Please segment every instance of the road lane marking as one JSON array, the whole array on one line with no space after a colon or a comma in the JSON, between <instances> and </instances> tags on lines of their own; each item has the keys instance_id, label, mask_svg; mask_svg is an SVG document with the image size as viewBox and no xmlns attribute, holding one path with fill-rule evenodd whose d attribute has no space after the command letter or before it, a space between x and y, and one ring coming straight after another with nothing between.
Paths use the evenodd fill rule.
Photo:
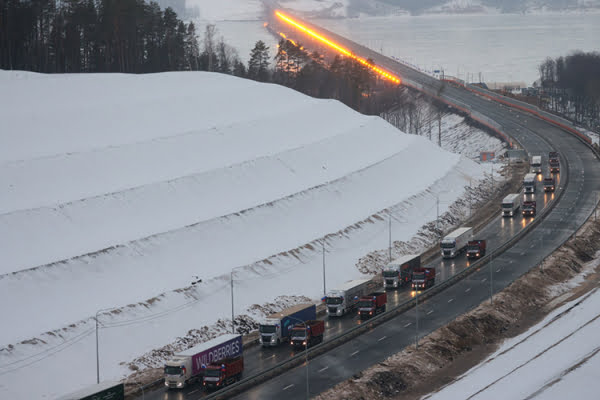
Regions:
<instances>
[{"instance_id":1,"label":"road lane marking","mask_svg":"<svg viewBox=\"0 0 600 400\"><path fill-rule=\"evenodd\" d=\"M469 292L471 289L472 288L467 288L465 291L465 293Z\"/></svg>"},{"instance_id":2,"label":"road lane marking","mask_svg":"<svg viewBox=\"0 0 600 400\"><path fill-rule=\"evenodd\" d=\"M328 369L330 367L327 366L325 367L321 368L323 369L318 370L318 372L322 372Z\"/></svg>"},{"instance_id":3,"label":"road lane marking","mask_svg":"<svg viewBox=\"0 0 600 400\"><path fill-rule=\"evenodd\" d=\"M448 303L452 303L450 302L454 301L454 299L450 299L449 301L448 299Z\"/></svg>"},{"instance_id":4,"label":"road lane marking","mask_svg":"<svg viewBox=\"0 0 600 400\"><path fill-rule=\"evenodd\" d=\"M434 310L429 310L431 311L427 312L427 316L428 315L434 312L432 311Z\"/></svg>"},{"instance_id":5,"label":"road lane marking","mask_svg":"<svg viewBox=\"0 0 600 400\"><path fill-rule=\"evenodd\" d=\"M197 389L188 393L190 395L195 393L199 391L199 389Z\"/></svg>"},{"instance_id":6,"label":"road lane marking","mask_svg":"<svg viewBox=\"0 0 600 400\"><path fill-rule=\"evenodd\" d=\"M358 350L354 352L350 355L353 356L358 353L359 353L359 350Z\"/></svg>"},{"instance_id":7,"label":"road lane marking","mask_svg":"<svg viewBox=\"0 0 600 400\"><path fill-rule=\"evenodd\" d=\"M485 279L482 279L482 282L485 282L487 278L483 278Z\"/></svg>"},{"instance_id":8,"label":"road lane marking","mask_svg":"<svg viewBox=\"0 0 600 400\"><path fill-rule=\"evenodd\" d=\"M410 322L408 323L404 326L405 328L410 326L412 323Z\"/></svg>"},{"instance_id":9,"label":"road lane marking","mask_svg":"<svg viewBox=\"0 0 600 400\"><path fill-rule=\"evenodd\" d=\"M500 272L501 270L502 269L498 269L497 271L496 269L496 272Z\"/></svg>"},{"instance_id":10,"label":"road lane marking","mask_svg":"<svg viewBox=\"0 0 600 400\"><path fill-rule=\"evenodd\" d=\"M283 388L284 391L294 386L294 384L291 384Z\"/></svg>"},{"instance_id":11,"label":"road lane marking","mask_svg":"<svg viewBox=\"0 0 600 400\"><path fill-rule=\"evenodd\" d=\"M378 338L378 342L383 340L386 339L387 336L384 336L379 339Z\"/></svg>"}]
</instances>

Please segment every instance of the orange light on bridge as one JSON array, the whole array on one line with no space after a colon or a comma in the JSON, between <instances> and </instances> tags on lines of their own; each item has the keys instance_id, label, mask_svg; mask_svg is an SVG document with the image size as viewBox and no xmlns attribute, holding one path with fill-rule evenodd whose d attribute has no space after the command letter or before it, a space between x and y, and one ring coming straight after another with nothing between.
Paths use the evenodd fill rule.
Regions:
<instances>
[{"instance_id":1,"label":"orange light on bridge","mask_svg":"<svg viewBox=\"0 0 600 400\"><path fill-rule=\"evenodd\" d=\"M308 28L277 10L274 14L283 21L293 26L308 35L316 39L346 56L354 59L379 74L381 77L397 84L401 83L400 78L372 64L365 59L354 55L351 51Z\"/></svg>"}]
</instances>

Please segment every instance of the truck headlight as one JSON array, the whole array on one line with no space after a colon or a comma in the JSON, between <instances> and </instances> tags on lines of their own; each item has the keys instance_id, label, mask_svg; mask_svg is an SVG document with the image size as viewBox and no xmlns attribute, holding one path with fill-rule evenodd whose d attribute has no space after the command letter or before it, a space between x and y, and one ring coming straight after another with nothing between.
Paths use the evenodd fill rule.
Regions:
<instances>
[{"instance_id":1,"label":"truck headlight","mask_svg":"<svg viewBox=\"0 0 600 400\"><path fill-rule=\"evenodd\" d=\"M275 340L277 339L273 336L272 336L270 341L273 342L277 341Z\"/></svg>"},{"instance_id":2,"label":"truck headlight","mask_svg":"<svg viewBox=\"0 0 600 400\"><path fill-rule=\"evenodd\" d=\"M182 382L178 382L177 385L177 387L180 387L184 384Z\"/></svg>"}]
</instances>

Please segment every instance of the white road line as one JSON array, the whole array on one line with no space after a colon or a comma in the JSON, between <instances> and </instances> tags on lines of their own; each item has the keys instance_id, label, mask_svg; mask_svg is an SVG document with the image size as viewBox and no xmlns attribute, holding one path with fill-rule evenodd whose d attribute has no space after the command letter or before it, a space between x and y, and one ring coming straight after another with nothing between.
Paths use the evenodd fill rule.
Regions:
<instances>
[{"instance_id":1,"label":"white road line","mask_svg":"<svg viewBox=\"0 0 600 400\"><path fill-rule=\"evenodd\" d=\"M427 316L428 315L434 312L432 311L434 310L429 310L431 311L427 312Z\"/></svg>"},{"instance_id":2,"label":"white road line","mask_svg":"<svg viewBox=\"0 0 600 400\"><path fill-rule=\"evenodd\" d=\"M405 328L410 326L412 323L410 322L408 323L404 326Z\"/></svg>"},{"instance_id":3,"label":"white road line","mask_svg":"<svg viewBox=\"0 0 600 400\"><path fill-rule=\"evenodd\" d=\"M358 350L354 352L350 355L353 356L355 355L360 352Z\"/></svg>"},{"instance_id":4,"label":"white road line","mask_svg":"<svg viewBox=\"0 0 600 400\"><path fill-rule=\"evenodd\" d=\"M378 342L383 340L386 339L387 336L384 336L379 339L378 338Z\"/></svg>"},{"instance_id":5,"label":"white road line","mask_svg":"<svg viewBox=\"0 0 600 400\"><path fill-rule=\"evenodd\" d=\"M452 303L450 302L454 301L454 299L450 299L449 301L448 299L448 303Z\"/></svg>"},{"instance_id":6,"label":"white road line","mask_svg":"<svg viewBox=\"0 0 600 400\"><path fill-rule=\"evenodd\" d=\"M467 288L465 291L465 293L469 292L471 289L472 288Z\"/></svg>"},{"instance_id":7,"label":"white road line","mask_svg":"<svg viewBox=\"0 0 600 400\"><path fill-rule=\"evenodd\" d=\"M328 369L330 367L327 366L325 367L321 368L323 369L318 370L318 372L322 372Z\"/></svg>"},{"instance_id":8,"label":"white road line","mask_svg":"<svg viewBox=\"0 0 600 400\"><path fill-rule=\"evenodd\" d=\"M501 270L502 269L498 269L497 271L496 269L496 272L500 272Z\"/></svg>"},{"instance_id":9,"label":"white road line","mask_svg":"<svg viewBox=\"0 0 600 400\"><path fill-rule=\"evenodd\" d=\"M284 391L294 386L294 384L291 384L283 388Z\"/></svg>"},{"instance_id":10,"label":"white road line","mask_svg":"<svg viewBox=\"0 0 600 400\"><path fill-rule=\"evenodd\" d=\"M277 354L273 354L270 358L274 358L276 355Z\"/></svg>"},{"instance_id":11,"label":"white road line","mask_svg":"<svg viewBox=\"0 0 600 400\"><path fill-rule=\"evenodd\" d=\"M485 278L481 280L483 281L481 282L485 282L487 279L487 278Z\"/></svg>"},{"instance_id":12,"label":"white road line","mask_svg":"<svg viewBox=\"0 0 600 400\"><path fill-rule=\"evenodd\" d=\"M199 389L197 389L188 393L190 395L195 393L199 391Z\"/></svg>"}]
</instances>

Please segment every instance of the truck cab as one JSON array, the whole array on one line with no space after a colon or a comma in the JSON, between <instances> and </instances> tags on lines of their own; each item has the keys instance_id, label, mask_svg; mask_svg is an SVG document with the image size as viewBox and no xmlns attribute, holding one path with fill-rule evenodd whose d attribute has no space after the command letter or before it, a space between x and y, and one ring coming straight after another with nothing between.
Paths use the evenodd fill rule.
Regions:
<instances>
[{"instance_id":1,"label":"truck cab","mask_svg":"<svg viewBox=\"0 0 600 400\"><path fill-rule=\"evenodd\" d=\"M279 345L282 339L281 326L279 319L274 319L266 318L264 323L259 325L259 342L264 346L274 346Z\"/></svg>"},{"instance_id":2,"label":"truck cab","mask_svg":"<svg viewBox=\"0 0 600 400\"><path fill-rule=\"evenodd\" d=\"M385 311L387 302L387 296L386 292L376 292L370 294L366 296L361 297L358 304L358 314L361 319L365 318L369 318L374 316L380 313Z\"/></svg>"},{"instance_id":3,"label":"truck cab","mask_svg":"<svg viewBox=\"0 0 600 400\"><path fill-rule=\"evenodd\" d=\"M384 288L389 289L397 289L407 284L409 284L412 277L412 270L421 266L419 254L409 254L400 257L392 261L384 267L382 271Z\"/></svg>"},{"instance_id":4,"label":"truck cab","mask_svg":"<svg viewBox=\"0 0 600 400\"><path fill-rule=\"evenodd\" d=\"M502 202L502 217L512 217L516 215L518 210L520 206L520 195L515 193L516 194L510 194L505 197Z\"/></svg>"},{"instance_id":5,"label":"truck cab","mask_svg":"<svg viewBox=\"0 0 600 400\"><path fill-rule=\"evenodd\" d=\"M530 201L525 201L523 202L522 211L522 215L525 217L532 217L536 215L536 202L537 201L534 200Z\"/></svg>"},{"instance_id":6,"label":"truck cab","mask_svg":"<svg viewBox=\"0 0 600 400\"><path fill-rule=\"evenodd\" d=\"M434 285L435 281L435 268L420 268L413 271L412 286L412 290L424 290Z\"/></svg>"},{"instance_id":7,"label":"truck cab","mask_svg":"<svg viewBox=\"0 0 600 400\"><path fill-rule=\"evenodd\" d=\"M324 320L310 320L302 324L298 323L292 328L291 343L295 349L308 348L323 341L323 337L325 326Z\"/></svg>"},{"instance_id":8,"label":"truck cab","mask_svg":"<svg viewBox=\"0 0 600 400\"><path fill-rule=\"evenodd\" d=\"M180 389L184 388L192 376L192 362L190 357L173 357L172 359L166 362L164 367L165 381L165 385L169 388Z\"/></svg>"},{"instance_id":9,"label":"truck cab","mask_svg":"<svg viewBox=\"0 0 600 400\"><path fill-rule=\"evenodd\" d=\"M536 191L536 174L532 173L529 173L525 175L523 183L524 191L524 193L528 194L529 193L535 193Z\"/></svg>"},{"instance_id":10,"label":"truck cab","mask_svg":"<svg viewBox=\"0 0 600 400\"><path fill-rule=\"evenodd\" d=\"M218 389L228 385L240 379L244 368L244 361L242 356L233 358L225 359L215 363L212 363L205 368L203 379L203 386L207 389Z\"/></svg>"},{"instance_id":11,"label":"truck cab","mask_svg":"<svg viewBox=\"0 0 600 400\"><path fill-rule=\"evenodd\" d=\"M544 186L544 191L547 192L554 192L555 190L555 178L552 176L548 176L550 177L545 177L543 182Z\"/></svg>"},{"instance_id":12,"label":"truck cab","mask_svg":"<svg viewBox=\"0 0 600 400\"><path fill-rule=\"evenodd\" d=\"M533 156L531 162L531 172L537 174L541 174L542 172L542 163L541 156Z\"/></svg>"},{"instance_id":13,"label":"truck cab","mask_svg":"<svg viewBox=\"0 0 600 400\"><path fill-rule=\"evenodd\" d=\"M477 259L485 256L486 250L486 240L470 240L467 245L467 257L470 259Z\"/></svg>"},{"instance_id":14,"label":"truck cab","mask_svg":"<svg viewBox=\"0 0 600 400\"><path fill-rule=\"evenodd\" d=\"M345 293L341 291L332 291L327 294L325 302L327 307L327 313L331 316L340 316L344 315L347 307L347 301L346 303Z\"/></svg>"}]
</instances>

